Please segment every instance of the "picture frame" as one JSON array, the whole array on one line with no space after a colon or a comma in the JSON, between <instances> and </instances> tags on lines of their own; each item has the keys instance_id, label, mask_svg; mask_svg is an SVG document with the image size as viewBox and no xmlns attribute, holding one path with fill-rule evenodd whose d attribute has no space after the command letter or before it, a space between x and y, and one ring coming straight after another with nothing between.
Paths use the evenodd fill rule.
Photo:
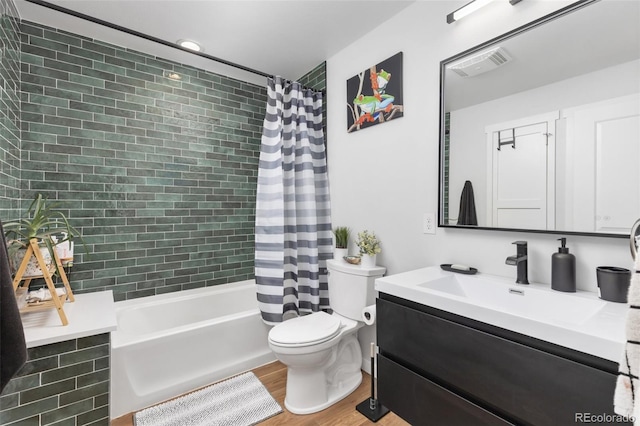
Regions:
<instances>
[{"instance_id":1,"label":"picture frame","mask_svg":"<svg viewBox=\"0 0 640 426\"><path fill-rule=\"evenodd\" d=\"M402 51L372 66L347 80L347 132L350 133L398 118L403 116L404 109L403 102L403 94Z\"/></svg>"}]
</instances>

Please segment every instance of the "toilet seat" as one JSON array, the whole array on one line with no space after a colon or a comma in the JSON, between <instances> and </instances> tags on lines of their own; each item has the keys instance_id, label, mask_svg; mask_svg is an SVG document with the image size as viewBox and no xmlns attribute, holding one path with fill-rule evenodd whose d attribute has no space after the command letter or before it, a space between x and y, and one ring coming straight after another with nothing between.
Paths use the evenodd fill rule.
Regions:
<instances>
[{"instance_id":1,"label":"toilet seat","mask_svg":"<svg viewBox=\"0 0 640 426\"><path fill-rule=\"evenodd\" d=\"M317 312L312 314L292 319L277 325L269 332L269 340L273 345L292 348L316 345L330 340L339 334L341 329L341 323L340 319L325 312Z\"/></svg>"}]
</instances>

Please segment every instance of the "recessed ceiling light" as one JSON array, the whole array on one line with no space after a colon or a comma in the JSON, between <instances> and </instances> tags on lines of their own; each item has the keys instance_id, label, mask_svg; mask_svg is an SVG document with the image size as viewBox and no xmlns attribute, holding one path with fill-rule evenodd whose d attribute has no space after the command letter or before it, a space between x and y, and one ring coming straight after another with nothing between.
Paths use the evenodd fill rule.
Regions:
<instances>
[{"instance_id":1,"label":"recessed ceiling light","mask_svg":"<svg viewBox=\"0 0 640 426\"><path fill-rule=\"evenodd\" d=\"M166 69L163 73L164 76L170 79L175 80L182 80L182 76L178 73L173 71L167 70Z\"/></svg>"},{"instance_id":2,"label":"recessed ceiling light","mask_svg":"<svg viewBox=\"0 0 640 426\"><path fill-rule=\"evenodd\" d=\"M185 48L195 51L200 52L204 50L198 43L194 42L195 41L181 39L177 41L177 44Z\"/></svg>"}]
</instances>

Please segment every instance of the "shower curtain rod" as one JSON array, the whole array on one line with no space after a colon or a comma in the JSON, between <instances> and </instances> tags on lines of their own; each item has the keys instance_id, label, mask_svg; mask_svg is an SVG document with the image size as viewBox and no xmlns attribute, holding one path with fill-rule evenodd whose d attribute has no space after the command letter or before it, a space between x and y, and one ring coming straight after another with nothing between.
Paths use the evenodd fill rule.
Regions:
<instances>
[{"instance_id":1,"label":"shower curtain rod","mask_svg":"<svg viewBox=\"0 0 640 426\"><path fill-rule=\"evenodd\" d=\"M27 2L34 4L72 16L100 25L151 41L157 43L170 47L181 50L185 52L203 57L225 65L245 71L268 78L275 78L275 76L264 72L229 61L201 52L197 52L159 38L91 16L42 0L24 0ZM303 86L304 89L309 89L315 91L319 90ZM285 79L286 82L291 82L291 80ZM322 89L320 92L325 93Z\"/></svg>"}]
</instances>

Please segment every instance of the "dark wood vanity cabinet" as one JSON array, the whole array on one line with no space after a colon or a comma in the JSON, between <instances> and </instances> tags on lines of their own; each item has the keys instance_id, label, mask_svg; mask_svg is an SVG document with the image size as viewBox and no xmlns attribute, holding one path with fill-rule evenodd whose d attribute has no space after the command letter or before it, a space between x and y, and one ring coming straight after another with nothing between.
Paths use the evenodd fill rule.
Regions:
<instances>
[{"instance_id":1,"label":"dark wood vanity cabinet","mask_svg":"<svg viewBox=\"0 0 640 426\"><path fill-rule=\"evenodd\" d=\"M522 424L548 426L586 423L595 424L624 424L613 412L613 398L617 368L616 363L486 324L389 295L381 293L377 303L378 379L378 396L381 403L413 425L493 425Z\"/></svg>"}]
</instances>

